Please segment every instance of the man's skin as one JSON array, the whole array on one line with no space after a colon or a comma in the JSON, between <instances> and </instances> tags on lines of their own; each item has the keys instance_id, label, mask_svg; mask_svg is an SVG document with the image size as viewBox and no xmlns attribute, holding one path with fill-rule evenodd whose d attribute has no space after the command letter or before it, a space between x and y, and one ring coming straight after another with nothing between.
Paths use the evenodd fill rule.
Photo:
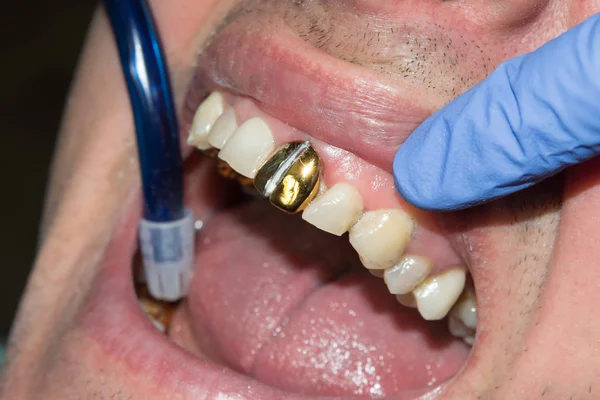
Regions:
<instances>
[{"instance_id":1,"label":"man's skin","mask_svg":"<svg viewBox=\"0 0 600 400\"><path fill-rule=\"evenodd\" d=\"M115 267L133 252L124 243L135 239L135 222L140 213L139 180L133 122L113 39L105 16L101 10L95 16L67 104L48 191L37 260L12 332L1 389L1 399L164 398L281 398L283 391L250 388L243 379L217 368L202 374L192 359L155 332L136 332L138 321L122 303L133 301L131 283L120 279ZM318 67L296 70L295 78L312 88L331 71L320 65L334 62L340 78L327 83L336 90L337 108L323 100L322 108L330 107L329 122L343 132L347 124L363 121L370 146L349 139L345 148L390 174L393 154L410 130L431 113L485 77L500 61L532 50L600 10L600 3L593 1L389 1L385 0L321 1L246 0L230 14L238 2L210 0L151 1L170 64L174 90L184 131L190 122L185 105L196 69L216 57L206 45L216 28L220 33L238 24L268 40L279 40L278 29L292 31L298 44L282 54L282 64L290 54L313 60ZM511 197L469 211L441 216L447 237L465 259L474 278L478 300L478 339L466 368L427 398L454 399L596 399L600 394L600 324L595 306L600 303L599 241L600 165L595 161L568 170L563 176ZM263 110L316 136L323 134L302 126L308 102L298 102L297 109L283 109L272 103L277 86L257 100ZM197 201L199 218L217 206L196 191L189 196ZM171 353L176 366L157 361L148 354ZM135 347L120 342L122 335L136 337ZM291 99L312 95L291 92ZM351 73L368 79L347 80ZM232 394L230 387L246 388ZM367 44L361 38L378 37Z\"/></svg>"}]
</instances>

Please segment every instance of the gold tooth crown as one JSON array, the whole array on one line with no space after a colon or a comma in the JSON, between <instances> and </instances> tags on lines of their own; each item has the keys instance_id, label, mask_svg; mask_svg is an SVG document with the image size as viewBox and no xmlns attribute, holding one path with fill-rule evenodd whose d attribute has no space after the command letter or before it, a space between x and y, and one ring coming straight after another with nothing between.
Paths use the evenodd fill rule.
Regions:
<instances>
[{"instance_id":1,"label":"gold tooth crown","mask_svg":"<svg viewBox=\"0 0 600 400\"><path fill-rule=\"evenodd\" d=\"M255 188L262 194L276 207L287 213L295 213L303 210L314 198L319 190L321 171L321 165L319 157L309 142L292 142L284 145L260 168L255 177L254 182Z\"/></svg>"},{"instance_id":2,"label":"gold tooth crown","mask_svg":"<svg viewBox=\"0 0 600 400\"><path fill-rule=\"evenodd\" d=\"M224 177L235 180L247 188L254 187L276 207L290 214L302 211L314 198L318 194L321 174L321 164L320 159L313 147L307 142L291 142L281 146L259 170L253 180L241 175L232 169L225 161L217 159L217 170ZM203 152L209 157L216 158L218 149L211 149Z\"/></svg>"}]
</instances>

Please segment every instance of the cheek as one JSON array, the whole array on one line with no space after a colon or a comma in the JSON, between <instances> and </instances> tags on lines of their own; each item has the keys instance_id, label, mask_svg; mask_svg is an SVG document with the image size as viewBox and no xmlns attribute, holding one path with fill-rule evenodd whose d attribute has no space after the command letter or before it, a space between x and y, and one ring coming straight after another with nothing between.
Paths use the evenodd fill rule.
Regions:
<instances>
[{"instance_id":1,"label":"cheek","mask_svg":"<svg viewBox=\"0 0 600 400\"><path fill-rule=\"evenodd\" d=\"M201 44L216 27L226 13L237 2L233 0L172 0L168 1L150 0L150 4L152 8L165 50L168 55L170 63L178 64L191 65Z\"/></svg>"},{"instance_id":2,"label":"cheek","mask_svg":"<svg viewBox=\"0 0 600 400\"><path fill-rule=\"evenodd\" d=\"M502 311L506 316L506 321L518 322L515 315L520 315L518 310L532 309L537 298L543 290L545 282L551 270L551 264L556 248L562 203L563 187L563 176L558 176L525 191L473 209L448 215L442 222L449 234L458 253L466 259L473 275L479 302L494 301L481 309L494 311L495 316L489 316L497 324L500 320L499 315ZM503 299L500 303L495 299Z\"/></svg>"},{"instance_id":3,"label":"cheek","mask_svg":"<svg viewBox=\"0 0 600 400\"><path fill-rule=\"evenodd\" d=\"M237 1L238 0L174 0L168 1L148 0L155 19L167 61L170 67L171 83L177 109L182 109L185 95L196 67L198 54L203 47L205 43Z\"/></svg>"}]
</instances>

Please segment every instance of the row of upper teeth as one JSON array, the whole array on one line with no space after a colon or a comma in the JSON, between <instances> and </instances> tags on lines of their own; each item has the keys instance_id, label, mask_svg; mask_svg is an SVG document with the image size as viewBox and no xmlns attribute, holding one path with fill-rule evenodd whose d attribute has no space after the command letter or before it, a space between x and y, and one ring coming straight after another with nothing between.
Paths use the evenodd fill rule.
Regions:
<instances>
[{"instance_id":1,"label":"row of upper teeth","mask_svg":"<svg viewBox=\"0 0 600 400\"><path fill-rule=\"evenodd\" d=\"M302 211L302 218L318 228L339 236L349 231L349 241L359 255L364 266L385 280L390 293L396 295L400 303L417 308L425 320L438 320L446 317L454 305L456 311L452 311L452 330L460 337L471 337L475 328L471 314L459 311L468 308L462 305L464 297L457 303L465 286L466 272L464 266L456 266L436 275L432 275L432 262L428 258L404 253L409 243L414 227L414 220L401 209L364 211L362 197L355 187L347 183L338 183L326 190L320 180L322 164L316 152L308 142L294 142L275 149L275 140L267 123L262 118L252 118L238 126L234 109L226 104L221 93L213 92L198 108L195 114L187 143L207 152L219 148L218 157L240 175L253 180L255 187L277 207L288 212Z\"/></svg>"}]
</instances>

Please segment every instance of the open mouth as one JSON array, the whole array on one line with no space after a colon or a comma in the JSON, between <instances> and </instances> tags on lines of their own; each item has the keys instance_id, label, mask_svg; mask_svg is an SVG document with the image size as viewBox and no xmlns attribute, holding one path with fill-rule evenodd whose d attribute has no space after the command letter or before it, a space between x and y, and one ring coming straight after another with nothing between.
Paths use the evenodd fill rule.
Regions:
<instances>
[{"instance_id":1,"label":"open mouth","mask_svg":"<svg viewBox=\"0 0 600 400\"><path fill-rule=\"evenodd\" d=\"M281 215L262 200L251 200L216 214L200 232L195 274L188 299L175 310L171 319L164 315L165 306L153 311L149 299L142 300L154 318L173 340L189 352L271 386L294 393L317 395L379 396L400 392L434 388L454 375L462 365L468 353L467 345L449 335L447 321L426 322L412 304L401 306L383 282L366 271L345 237L338 237L318 231L296 216ZM435 319L441 319L453 299L446 298L460 293L454 281L444 287L444 278L438 276L414 291L430 291L433 298L423 312L436 312ZM471 298L457 303L451 312L455 323L462 324L474 317L474 305ZM406 292L411 284L393 277L388 279L390 287ZM470 340L473 330L464 332Z\"/></svg>"},{"instance_id":2,"label":"open mouth","mask_svg":"<svg viewBox=\"0 0 600 400\"><path fill-rule=\"evenodd\" d=\"M454 250L434 217L416 210L401 201L395 193L390 173L380 167L388 156L366 149L360 125L347 130L345 137L323 125L333 124L352 126L360 116L334 120L316 116L310 121L285 100L321 102L321 111L327 108L323 83L327 68L302 73L320 88L290 95L285 76L298 67L281 61L276 69L255 74L250 71L265 68L265 58L293 59L283 53L285 38L256 45L259 38L233 24L210 45L190 91L183 120L188 144L200 151L188 152L187 201L200 219L194 277L187 300L177 305L159 303L138 292L151 321L181 348L207 363L240 375L242 381L294 395L379 397L389 395L410 399L437 391L463 367L474 341L477 322L475 294L465 261ZM419 120L422 109L416 107L396 122L407 136L411 120ZM339 85L353 77L341 77ZM277 91L267 91L266 87L280 87Z\"/></svg>"},{"instance_id":3,"label":"open mouth","mask_svg":"<svg viewBox=\"0 0 600 400\"><path fill-rule=\"evenodd\" d=\"M303 154L313 148L305 142L292 142L268 150L260 167L247 168L237 156L232 163L243 175L217 157L212 159L194 153L187 162L199 164L190 170L188 179L197 179L198 173L212 174L211 183L204 183L196 195L221 191L221 203L211 203L210 214L201 201L191 201L197 215L207 215L198 234L194 276L188 298L179 305L155 302L142 291L138 292L141 303L156 328L166 333L171 341L204 362L240 375L249 384L278 389L290 395L372 397L391 395L414 398L437 389L455 375L466 362L476 329L476 311L474 291L467 279L467 269L443 238L418 226L418 222L399 208L366 210L361 194L350 182L312 181L318 190L297 188L305 183L294 170L294 159L305 167L316 160ZM213 137L230 136L219 155L237 140L246 140L268 124L253 117L243 122L223 100L227 97L214 92L200 107L196 120L196 129L209 116L210 121L204 125ZM278 178L272 190L280 196L266 196L255 188L267 169L271 180ZM218 172L240 181L239 186L219 176ZM316 177L328 177L324 170L317 167ZM284 185L287 176L300 185ZM231 128L229 136L219 129L224 125ZM198 130L193 129L192 140L198 140ZM212 147L203 152L216 154ZM281 168L268 168L274 162ZM264 394L257 398L272 398Z\"/></svg>"},{"instance_id":4,"label":"open mouth","mask_svg":"<svg viewBox=\"0 0 600 400\"><path fill-rule=\"evenodd\" d=\"M256 19L239 17L220 31L200 57L198 70L187 97L182 120L186 150L186 201L199 219L194 274L188 298L177 304L156 302L138 285L136 302L133 280L121 260L135 260L135 224L140 211L139 203L132 202L122 227L113 238L96 292L98 298L83 315L89 328L107 350L120 354L148 376L144 380L199 398L239 398L390 397L398 399L431 398L445 393L452 384L477 366L481 346L490 345L482 339L493 300L488 296L476 301L480 283L490 288L485 271L476 269L435 215L412 208L396 195L390 170L392 155L413 128L437 106L415 92L397 89L374 71L340 63L347 62L326 55L274 23L256 25Z\"/></svg>"}]
</instances>

